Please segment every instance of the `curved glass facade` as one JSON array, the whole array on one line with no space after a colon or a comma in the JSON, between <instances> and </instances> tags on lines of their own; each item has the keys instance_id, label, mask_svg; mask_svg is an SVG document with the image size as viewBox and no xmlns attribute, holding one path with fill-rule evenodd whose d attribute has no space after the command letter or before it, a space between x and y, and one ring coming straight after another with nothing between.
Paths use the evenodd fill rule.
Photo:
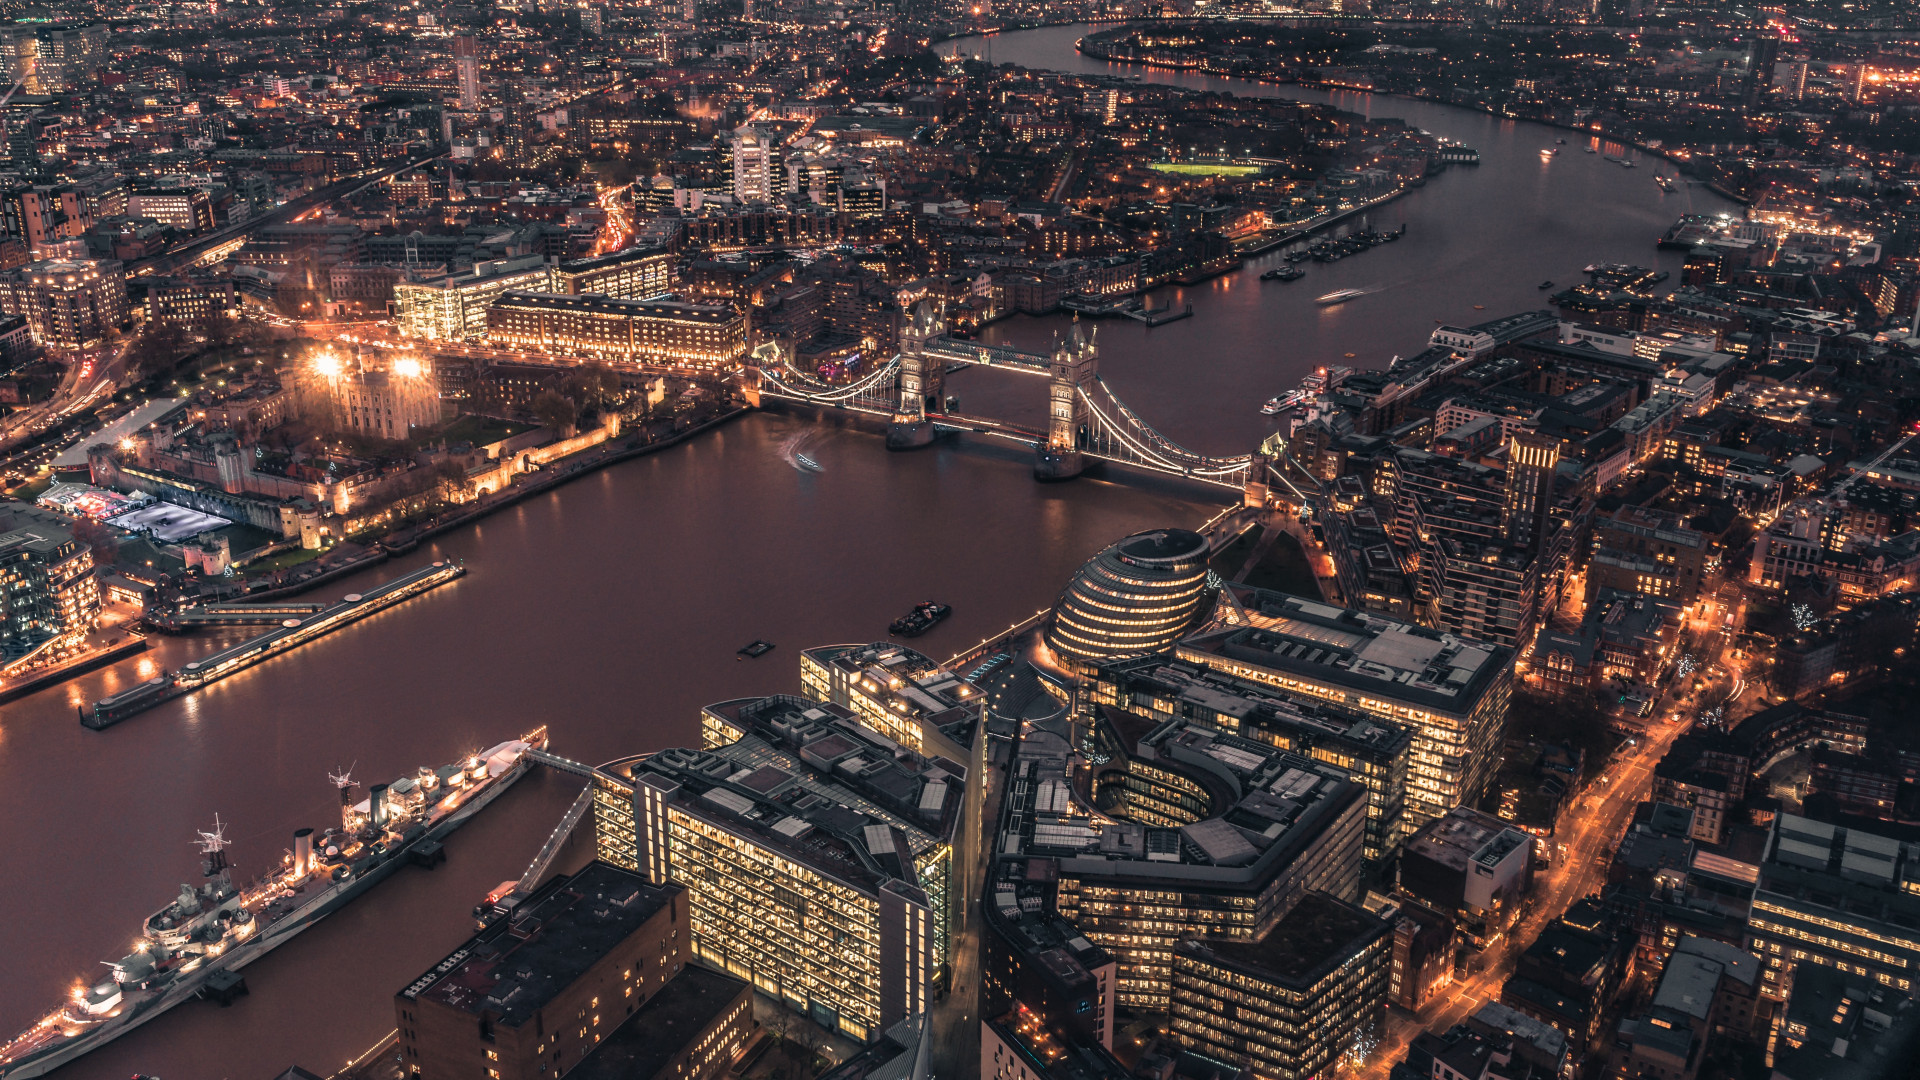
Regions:
<instances>
[{"instance_id":1,"label":"curved glass facade","mask_svg":"<svg viewBox=\"0 0 1920 1080\"><path fill-rule=\"evenodd\" d=\"M1209 546L1205 538L1189 530L1169 529L1134 534L1107 548L1081 568L1063 594L1044 636L1050 648L1074 660L1095 660L1165 650L1186 633L1205 610L1215 591L1208 581Z\"/></svg>"}]
</instances>

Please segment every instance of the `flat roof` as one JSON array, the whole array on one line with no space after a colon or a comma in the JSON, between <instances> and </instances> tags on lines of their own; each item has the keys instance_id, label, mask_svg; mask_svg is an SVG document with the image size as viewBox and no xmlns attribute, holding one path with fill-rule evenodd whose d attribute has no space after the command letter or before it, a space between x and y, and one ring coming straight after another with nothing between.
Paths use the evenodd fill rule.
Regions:
<instances>
[{"instance_id":1,"label":"flat roof","mask_svg":"<svg viewBox=\"0 0 1920 1080\"><path fill-rule=\"evenodd\" d=\"M750 983L691 962L566 1074L573 1080L649 1080L744 995L750 994Z\"/></svg>"},{"instance_id":2,"label":"flat roof","mask_svg":"<svg viewBox=\"0 0 1920 1080\"><path fill-rule=\"evenodd\" d=\"M1175 647L1180 658L1205 662L1215 658L1258 666L1308 681L1337 686L1463 716L1510 669L1512 650L1377 613L1345 609L1294 595L1238 585L1227 586L1253 625L1227 627L1190 637Z\"/></svg>"},{"instance_id":3,"label":"flat roof","mask_svg":"<svg viewBox=\"0 0 1920 1080\"><path fill-rule=\"evenodd\" d=\"M530 895L510 916L481 931L403 992L409 999L430 1001L477 1015L489 1011L508 1027L521 1025L683 892L681 885L655 886L638 874L597 861L570 877L558 877Z\"/></svg>"},{"instance_id":4,"label":"flat roof","mask_svg":"<svg viewBox=\"0 0 1920 1080\"><path fill-rule=\"evenodd\" d=\"M1243 945L1216 938L1193 943L1195 953L1208 954L1226 965L1244 973L1294 985L1309 984L1327 970L1364 949L1371 941L1390 932L1389 923L1351 904L1321 892L1309 893L1258 942Z\"/></svg>"},{"instance_id":5,"label":"flat roof","mask_svg":"<svg viewBox=\"0 0 1920 1080\"><path fill-rule=\"evenodd\" d=\"M55 469L80 467L87 464L87 447L103 444L115 444L152 424L186 408L191 403L186 398L167 398L151 401L136 408L125 416L104 427L92 436L82 439L56 456L52 464Z\"/></svg>"}]
</instances>

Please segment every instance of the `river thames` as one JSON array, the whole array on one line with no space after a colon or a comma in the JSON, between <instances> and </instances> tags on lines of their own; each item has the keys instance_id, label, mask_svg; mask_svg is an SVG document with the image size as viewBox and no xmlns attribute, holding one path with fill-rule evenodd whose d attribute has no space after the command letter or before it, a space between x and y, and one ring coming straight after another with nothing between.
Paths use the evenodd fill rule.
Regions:
<instances>
[{"instance_id":1,"label":"river thames","mask_svg":"<svg viewBox=\"0 0 1920 1080\"><path fill-rule=\"evenodd\" d=\"M337 806L326 772L350 766L362 784L381 782L549 723L556 753L590 761L697 741L699 706L727 698L798 689L798 650L814 644L873 640L915 601L945 600L956 614L915 645L942 658L1048 604L1085 557L1125 533L1161 525L1197 526L1231 495L1118 472L1053 486L1033 483L1023 450L968 442L890 456L874 432L757 414L679 447L605 470L517 506L417 553L301 598L327 601L437 558L466 559L468 577L102 733L79 727L76 707L237 637L160 638L148 654L0 708L1 866L1 1029L10 1036L132 944L141 920L198 877L193 833L221 814L241 876L278 862L294 828L330 824ZM1542 305L1538 280L1571 283L1590 261L1655 262L1654 237L1679 213L1730 208L1705 192L1662 196L1644 169L1624 170L1576 148L1543 165L1537 151L1561 133L1443 106L1154 72L1145 78L1315 99L1407 121L1481 150L1481 167L1455 169L1373 215L1375 227L1409 226L1407 238L1286 283L1257 280L1276 255L1195 288L1164 290L1155 301L1194 302L1196 318L1149 330L1128 320L1101 324L1106 379L1149 422L1197 450L1243 454L1271 428L1256 408L1321 363L1375 366L1421 349L1436 320L1465 323ZM55 1075L87 1078L149 1073L170 1080L260 1080L296 1063L325 1076L392 1028L392 995L466 936L479 895L520 872L579 788L578 779L537 771L450 839L447 865L431 873L409 868L244 972L253 993L227 1009L191 1002ZM967 411L1037 422L1042 384L969 370L950 382ZM993 59L1067 70L1111 70L1074 53L1075 27L997 36ZM1023 317L992 326L985 337L1039 347L1067 320ZM1376 291L1343 307L1317 308L1311 297L1348 286ZM759 637L779 646L759 661L737 661L733 651ZM789 463L796 441L825 471L807 472Z\"/></svg>"}]
</instances>

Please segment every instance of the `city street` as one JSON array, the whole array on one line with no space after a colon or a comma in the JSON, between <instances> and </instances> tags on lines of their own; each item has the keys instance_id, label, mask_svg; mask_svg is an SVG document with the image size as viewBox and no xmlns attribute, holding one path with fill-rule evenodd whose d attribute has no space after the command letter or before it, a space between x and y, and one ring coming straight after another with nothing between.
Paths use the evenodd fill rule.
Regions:
<instances>
[{"instance_id":1,"label":"city street","mask_svg":"<svg viewBox=\"0 0 1920 1080\"><path fill-rule=\"evenodd\" d=\"M1378 1044L1356 1074L1365 1080L1382 1080L1405 1055L1408 1044L1422 1031L1444 1032L1490 1001L1496 1001L1519 956L1549 922L1563 914L1572 903L1601 889L1613 847L1629 822L1636 804L1647 797L1655 767L1684 726L1661 725L1647 737L1615 758L1565 816L1568 824L1551 842L1556 846L1551 869L1536 877L1532 899L1518 925L1500 937L1480 956L1481 967L1455 982L1444 995L1443 1002L1418 1019L1400 1009L1389 1012Z\"/></svg>"}]
</instances>

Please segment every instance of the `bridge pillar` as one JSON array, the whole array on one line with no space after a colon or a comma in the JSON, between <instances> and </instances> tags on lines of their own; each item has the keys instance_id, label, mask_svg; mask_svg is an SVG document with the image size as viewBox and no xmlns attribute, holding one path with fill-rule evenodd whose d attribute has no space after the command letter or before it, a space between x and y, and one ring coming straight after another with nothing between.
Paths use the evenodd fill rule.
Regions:
<instances>
[{"instance_id":1,"label":"bridge pillar","mask_svg":"<svg viewBox=\"0 0 1920 1080\"><path fill-rule=\"evenodd\" d=\"M1264 508L1269 504L1271 496L1271 486L1268 480L1268 468L1272 460L1262 449L1256 451L1251 455L1244 492L1243 505L1253 508Z\"/></svg>"},{"instance_id":2,"label":"bridge pillar","mask_svg":"<svg viewBox=\"0 0 1920 1080\"><path fill-rule=\"evenodd\" d=\"M1050 358L1048 424L1045 442L1035 449L1034 476L1040 480L1061 480L1078 476L1086 467L1084 449L1089 437L1089 410L1081 392L1092 386L1098 372L1097 330L1084 330L1077 315L1067 337L1056 342Z\"/></svg>"},{"instance_id":3,"label":"bridge pillar","mask_svg":"<svg viewBox=\"0 0 1920 1080\"><path fill-rule=\"evenodd\" d=\"M927 416L928 410L939 411L944 407L945 361L927 352L926 346L929 341L944 334L947 328L943 315L928 301L922 300L915 308L901 334L901 366L899 378L899 401L887 431L886 444L891 451L928 446L935 437L934 424Z\"/></svg>"}]
</instances>

